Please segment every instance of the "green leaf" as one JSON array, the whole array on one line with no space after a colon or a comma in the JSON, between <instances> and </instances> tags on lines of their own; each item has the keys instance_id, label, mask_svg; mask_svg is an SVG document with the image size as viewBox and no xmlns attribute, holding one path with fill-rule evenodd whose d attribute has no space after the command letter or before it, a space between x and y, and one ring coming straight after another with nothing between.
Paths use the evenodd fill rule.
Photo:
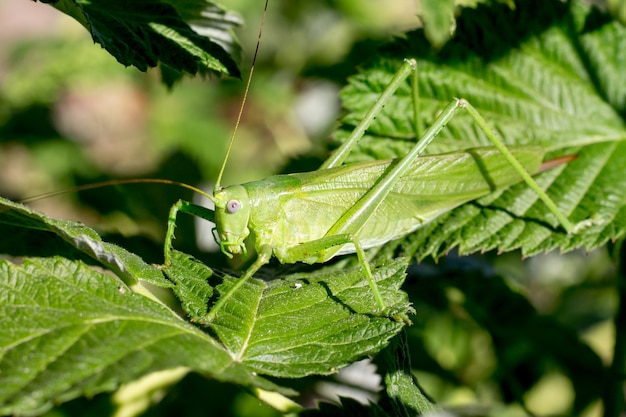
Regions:
<instances>
[{"instance_id":1,"label":"green leaf","mask_svg":"<svg viewBox=\"0 0 626 417\"><path fill-rule=\"evenodd\" d=\"M472 103L508 145L540 145L549 152L548 159L564 155L578 155L577 159L537 176L537 180L564 213L575 223L593 218L595 224L569 237L537 196L523 183L454 210L427 224L406 240L406 253L423 258L429 255L438 256L457 246L462 254L493 249L504 251L520 248L527 255L559 248L565 251L580 247L591 249L622 236L626 228L626 178L623 174L623 161L626 157L626 71L626 56L618 51L626 50L626 28L596 10L576 1L571 2L526 0L517 2L515 11L506 6L462 10L456 35L440 52L434 53L420 30L389 46L352 79L341 95L345 106L350 111L336 137L342 139L363 116L405 58L416 57L419 71L419 118L422 126L428 126L439 112L453 97L463 97ZM353 160L390 158L404 155L414 142L410 89L408 80L370 128ZM442 132L427 150L430 155L491 144L467 114L460 113Z\"/></svg>"},{"instance_id":2,"label":"green leaf","mask_svg":"<svg viewBox=\"0 0 626 417\"><path fill-rule=\"evenodd\" d=\"M423 0L421 3L422 10L420 16L424 23L425 34L434 47L440 47L448 41L454 29L454 22L455 0L448 0L444 1L438 0Z\"/></svg>"},{"instance_id":3,"label":"green leaf","mask_svg":"<svg viewBox=\"0 0 626 417\"><path fill-rule=\"evenodd\" d=\"M151 372L179 367L186 367L219 380L276 391L289 392L257 376L237 361L216 341L203 332L183 320L168 308L132 291L114 277L91 270L82 263L59 258L26 259L21 267L5 261L0 261L0 316L11 319L4 320L0 340L0 414L39 414L56 403L115 389L121 384Z\"/></svg>"},{"instance_id":4,"label":"green leaf","mask_svg":"<svg viewBox=\"0 0 626 417\"><path fill-rule=\"evenodd\" d=\"M130 286L136 285L139 280L164 288L172 288L172 283L165 279L161 270L144 262L140 257L116 245L103 241L94 230L80 223L52 218L31 209L26 206L0 197L0 229L4 236L15 236L19 239L5 239L1 242L3 246L3 253L19 256L48 255L62 255L70 258L91 259L96 261L104 267L114 272ZM41 244L43 252L36 252Z\"/></svg>"},{"instance_id":5,"label":"green leaf","mask_svg":"<svg viewBox=\"0 0 626 417\"><path fill-rule=\"evenodd\" d=\"M240 18L207 0L188 0L172 2L167 1L137 0L130 2L118 0L61 0L52 3L54 7L79 21L91 34L95 42L99 44L125 66L132 65L143 71L160 63L164 74L164 79L170 86L183 73L192 74L221 73L239 77L236 61L241 50L231 29L241 24Z\"/></svg>"},{"instance_id":6,"label":"green leaf","mask_svg":"<svg viewBox=\"0 0 626 417\"><path fill-rule=\"evenodd\" d=\"M375 313L377 303L360 267L343 271L327 268L311 273L296 274L267 282L252 278L238 289L209 324L233 357L258 373L292 378L315 374L330 374L364 356L374 354L385 346L391 338L401 330L405 324ZM211 302L211 292L203 288L194 275L201 267L194 259L175 253L177 259L173 266L179 279L176 285L189 290L177 292L183 295L182 301L192 319L202 323L201 308ZM400 289L405 277L406 261L394 261L376 269L373 273L382 295L390 309L405 317L411 312L407 296ZM216 289L221 294L227 293L238 279L226 275Z\"/></svg>"},{"instance_id":7,"label":"green leaf","mask_svg":"<svg viewBox=\"0 0 626 417\"><path fill-rule=\"evenodd\" d=\"M191 256L178 251L171 252L172 260L172 266L163 270L174 285L172 289L182 304L182 308L192 321L198 321L208 314L209 301L214 292L213 287L209 284L209 280L214 273L211 269Z\"/></svg>"},{"instance_id":8,"label":"green leaf","mask_svg":"<svg viewBox=\"0 0 626 417\"><path fill-rule=\"evenodd\" d=\"M418 14L423 24L425 36L433 47L437 49L443 46L451 37L456 29L456 15L462 7L467 7L474 8L481 4L489 5L495 2L506 4L511 9L515 9L515 0L422 0L420 3L421 8Z\"/></svg>"}]
</instances>

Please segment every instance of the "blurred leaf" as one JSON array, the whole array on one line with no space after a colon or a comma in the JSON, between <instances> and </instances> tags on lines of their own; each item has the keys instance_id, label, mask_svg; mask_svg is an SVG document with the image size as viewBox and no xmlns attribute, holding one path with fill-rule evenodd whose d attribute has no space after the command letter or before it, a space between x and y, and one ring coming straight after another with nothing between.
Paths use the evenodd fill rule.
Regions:
<instances>
[{"instance_id":1,"label":"blurred leaf","mask_svg":"<svg viewBox=\"0 0 626 417\"><path fill-rule=\"evenodd\" d=\"M413 375L410 362L409 347L406 335L404 331L400 336L394 339L390 343L377 358L377 363L379 368L379 372L383 375L385 388L386 392L385 403L389 402L389 406L393 411L393 416L409 416L425 414L431 412L435 412L439 409L425 394L417 382L417 378Z\"/></svg>"},{"instance_id":2,"label":"blurred leaf","mask_svg":"<svg viewBox=\"0 0 626 417\"><path fill-rule=\"evenodd\" d=\"M452 36L454 29L454 22L455 0L448 0L444 1L438 0L422 0L421 3L422 10L420 16L424 23L424 30L426 36L435 48L441 47Z\"/></svg>"},{"instance_id":3,"label":"blurred leaf","mask_svg":"<svg viewBox=\"0 0 626 417\"><path fill-rule=\"evenodd\" d=\"M481 332L487 332L494 363L486 365L480 380L496 384L498 392L505 402L524 403L524 395L547 374L555 369L568 376L575 394L572 415L578 414L600 398L603 386L597 383L604 376L604 366L600 357L578 334L587 326L579 323L578 329L560 322L553 316L540 314L518 287L512 288L505 278L495 273L491 265L485 259L468 257L446 257L439 262L436 268L426 268L418 273L419 282L407 289L423 321L409 329L411 353L418 369L425 370L456 386L465 386L469 367L475 367L480 356L467 357L465 365L457 363L451 368L449 364L445 370L429 366L426 352L420 351L419 346L427 343L426 338L439 338L454 329L447 329L441 325L445 321L439 320L437 332L422 328L428 325L437 326L432 318L427 317L430 310L437 317L446 317L448 322L464 322L471 325ZM456 347L447 340L439 341L445 345L438 348L449 358L452 350L458 355L463 355L463 351L476 349L476 343L470 343L465 336L465 343ZM437 356L436 346L426 351ZM471 384L476 384L477 380L472 378Z\"/></svg>"},{"instance_id":4,"label":"blurred leaf","mask_svg":"<svg viewBox=\"0 0 626 417\"><path fill-rule=\"evenodd\" d=\"M235 62L240 51L232 31L233 27L240 25L241 21L235 14L228 12L207 0L187 0L174 2L143 0L128 2L120 0L111 1L99 0L86 1L82 0L60 0L51 3L57 9L71 16L83 25L91 34L95 42L100 44L121 63L126 66L132 65L143 71L160 63L164 71L164 79L170 86L183 72L191 75L213 73L221 73L237 77L239 73Z\"/></svg>"},{"instance_id":5,"label":"blurred leaf","mask_svg":"<svg viewBox=\"0 0 626 417\"><path fill-rule=\"evenodd\" d=\"M607 5L612 15L617 19L624 25L626 25L626 0L608 0Z\"/></svg>"},{"instance_id":6,"label":"blurred leaf","mask_svg":"<svg viewBox=\"0 0 626 417\"><path fill-rule=\"evenodd\" d=\"M419 15L423 23L425 36L433 47L437 49L441 48L454 34L456 29L456 14L461 12L461 8L466 7L475 8L479 5L489 5L492 3L502 3L507 5L511 9L515 9L515 0L447 0L443 1L439 0L423 0L420 2L421 8Z\"/></svg>"},{"instance_id":7,"label":"blurred leaf","mask_svg":"<svg viewBox=\"0 0 626 417\"><path fill-rule=\"evenodd\" d=\"M617 52L626 49L626 28L598 14L596 10L575 1L569 6L560 1L526 1L517 3L516 11L505 7L466 9L459 19L457 36L434 56L420 31L388 47L383 57L372 60L341 94L344 104L351 113L343 119L342 130L335 135L342 139L364 115L404 58L415 57L418 61L420 97L419 115L422 126L428 126L438 112L456 95L468 99L509 145L539 145L550 151L549 157L577 154L579 159L541 174L536 179L573 223L593 218L597 223L570 237L559 228L556 220L534 193L524 184L513 186L506 191L463 206L426 225L407 239L407 253L415 253L418 258L441 255L456 246L463 253L495 249L506 251L519 248L528 255L559 248L566 251L579 247L592 249L622 235L626 229L626 181L621 163L626 157L626 131L623 116L626 110L626 55ZM412 105L408 81L370 127L354 159L385 158L404 155L413 144ZM427 154L491 145L467 114L461 113L450 123L428 149Z\"/></svg>"},{"instance_id":8,"label":"blurred leaf","mask_svg":"<svg viewBox=\"0 0 626 417\"><path fill-rule=\"evenodd\" d=\"M27 259L18 267L6 261L0 262L0 279L4 289L0 294L0 315L12 318L3 324L3 331L0 337L1 366L0 383L0 414L30 414L41 413L56 403L81 396L91 396L100 392L113 390L121 384L151 372L183 366L222 381L280 391L279 387L255 375L239 363L212 338L184 321L168 308L131 291L114 277L93 271L81 263L59 258Z\"/></svg>"},{"instance_id":9,"label":"blurred leaf","mask_svg":"<svg viewBox=\"0 0 626 417\"><path fill-rule=\"evenodd\" d=\"M468 298L464 305L470 315L485 329L490 332L499 360L499 366L496 377L509 387L513 393L521 388L524 392L532 386L546 370L549 363L556 365L570 378L576 397L574 406L577 414L583 410L600 397L603 388L596 382L602 378L603 370L602 360L573 330L557 322L550 317L541 317L525 297L507 287L503 280L495 277L491 279L481 279L471 275L466 270L459 273L454 282Z\"/></svg>"},{"instance_id":10,"label":"blurred leaf","mask_svg":"<svg viewBox=\"0 0 626 417\"><path fill-rule=\"evenodd\" d=\"M364 405L353 399L349 398L340 398L340 404L333 404L326 402L318 402L318 408L313 410L306 410L298 414L300 417L388 417L391 415L387 413L382 408L375 404Z\"/></svg>"}]
</instances>

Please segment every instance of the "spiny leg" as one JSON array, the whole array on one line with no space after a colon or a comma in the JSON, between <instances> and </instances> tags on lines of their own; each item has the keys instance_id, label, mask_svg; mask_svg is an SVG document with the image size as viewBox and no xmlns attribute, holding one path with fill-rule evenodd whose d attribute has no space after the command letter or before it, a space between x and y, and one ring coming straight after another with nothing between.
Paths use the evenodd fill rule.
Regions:
<instances>
[{"instance_id":1,"label":"spiny leg","mask_svg":"<svg viewBox=\"0 0 626 417\"><path fill-rule=\"evenodd\" d=\"M387 102L393 95L397 89L407 78L411 74L415 74L412 78L413 87L413 99L416 104L418 101L417 78L417 62L413 59L407 59L375 102L358 125L340 147L336 149L328 159L320 166L320 170L329 168L341 165L346 158L350 153ZM416 123L418 123L418 108L415 106L414 116ZM416 124L416 130L418 125Z\"/></svg>"},{"instance_id":2,"label":"spiny leg","mask_svg":"<svg viewBox=\"0 0 626 417\"><path fill-rule=\"evenodd\" d=\"M214 223L215 219L214 212L207 208L183 200L179 200L171 207L168 218L168 225L165 237L164 248L164 267L167 268L171 266L172 260L171 253L173 249L172 243L175 238L176 221L178 212L181 212L193 215Z\"/></svg>"},{"instance_id":3,"label":"spiny leg","mask_svg":"<svg viewBox=\"0 0 626 417\"><path fill-rule=\"evenodd\" d=\"M315 256L323 256L324 252L334 249L336 252L343 246L350 243L354 245L359 262L367 279L377 304L381 313L386 314L387 308L379 289L375 281L369 264L365 258L365 253L356 236L349 234L339 234L322 237L323 238L307 242L288 248L287 258L298 259L304 259Z\"/></svg>"},{"instance_id":4,"label":"spiny leg","mask_svg":"<svg viewBox=\"0 0 626 417\"><path fill-rule=\"evenodd\" d=\"M171 207L168 218L168 227L166 233L164 247L164 255L165 259L164 266L166 268L170 267L172 262L172 257L171 253L173 249L172 243L175 237L175 233L177 214L181 212L193 215L215 223L215 215L213 211L205 207L182 200L179 200ZM223 306L242 285L260 269L263 265L268 263L271 257L271 248L265 248L259 252L255 261L245 272L242 276L227 293L221 296L206 316L199 320L200 323L207 324L214 320L214 319Z\"/></svg>"},{"instance_id":5,"label":"spiny leg","mask_svg":"<svg viewBox=\"0 0 626 417\"><path fill-rule=\"evenodd\" d=\"M538 196L558 220L562 227L566 230L568 234L574 234L580 227L574 226L560 210L554 202L525 169L491 128L485 120L475 108L467 100L461 99L458 102L459 107L464 108L470 115L474 121L481 129L490 141L502 154L515 169L527 184Z\"/></svg>"},{"instance_id":6,"label":"spiny leg","mask_svg":"<svg viewBox=\"0 0 626 417\"><path fill-rule=\"evenodd\" d=\"M380 292L377 284L373 277L369 263L365 257L365 253L357 238L353 236L350 236L350 239L354 245L358 260L366 276L369 285L374 295L376 301L382 313L387 313L387 308Z\"/></svg>"},{"instance_id":7,"label":"spiny leg","mask_svg":"<svg viewBox=\"0 0 626 417\"><path fill-rule=\"evenodd\" d=\"M204 324L208 324L212 322L224 306L228 301L262 266L268 263L271 258L272 252L271 248L268 246L264 246L257 255L257 257L253 263L226 293L221 295L217 301L212 307L208 314L199 320L199 323Z\"/></svg>"}]
</instances>

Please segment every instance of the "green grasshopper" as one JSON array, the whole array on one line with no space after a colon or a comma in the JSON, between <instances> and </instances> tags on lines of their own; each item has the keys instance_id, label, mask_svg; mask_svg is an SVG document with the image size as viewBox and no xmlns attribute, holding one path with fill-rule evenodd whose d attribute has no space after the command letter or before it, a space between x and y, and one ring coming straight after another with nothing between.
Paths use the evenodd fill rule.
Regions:
<instances>
[{"instance_id":1,"label":"green grasshopper","mask_svg":"<svg viewBox=\"0 0 626 417\"><path fill-rule=\"evenodd\" d=\"M379 314L393 316L393 312L388 311L365 256L365 250L404 236L453 208L502 188L524 181L533 189L569 234L578 230L562 213L531 176L547 168L542 164L544 153L540 147L506 147L475 108L463 99L456 99L443 109L432 125L424 132L411 150L403 158L341 165L400 84L411 78L415 117L417 121L417 65L415 60L407 59L367 114L347 139L318 170L311 172L272 176L263 180L225 187L221 187L221 179L228 156L224 160L213 194L207 196L215 205L215 211L180 199L170 210L165 241L165 269L172 264L172 245L178 212L182 212L198 216L214 223L213 235L226 257L246 253L245 241L253 234L257 257L233 287L219 298L202 322L211 323L236 291L274 256L282 263L323 263L338 255L355 253L377 303ZM466 110L494 146L466 151L426 157L420 156L449 121L462 109Z\"/></svg>"}]
</instances>

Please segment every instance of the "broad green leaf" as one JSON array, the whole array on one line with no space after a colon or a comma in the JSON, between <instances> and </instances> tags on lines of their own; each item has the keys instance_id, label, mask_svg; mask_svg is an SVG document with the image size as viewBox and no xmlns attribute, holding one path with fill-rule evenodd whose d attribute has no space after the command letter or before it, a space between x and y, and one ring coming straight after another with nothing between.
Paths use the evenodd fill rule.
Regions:
<instances>
[{"instance_id":1,"label":"broad green leaf","mask_svg":"<svg viewBox=\"0 0 626 417\"><path fill-rule=\"evenodd\" d=\"M313 273L297 274L267 282L252 278L242 286L222 308L210 325L232 356L258 373L292 378L315 374L330 374L364 356L374 354L386 345L390 339L404 327L404 323L381 316L376 311L376 302L369 286L363 276L362 268L345 270L323 269ZM182 301L193 321L203 322L199 307L211 303L211 292L205 290L193 274L202 268L196 261L177 253L175 265L178 286L186 289ZM401 317L411 313L407 295L399 289L405 278L406 262L396 261L375 270L374 274L387 305ZM227 293L237 279L225 275L216 290L221 294Z\"/></svg>"},{"instance_id":2,"label":"broad green leaf","mask_svg":"<svg viewBox=\"0 0 626 417\"><path fill-rule=\"evenodd\" d=\"M209 303L210 299L214 292L213 287L209 284L209 280L213 274L212 270L191 256L178 251L172 251L172 266L163 270L174 285L172 289L180 301L183 309L192 321L198 321L208 313Z\"/></svg>"},{"instance_id":3,"label":"broad green leaf","mask_svg":"<svg viewBox=\"0 0 626 417\"><path fill-rule=\"evenodd\" d=\"M226 11L209 0L162 1L140 0L129 2L118 0L111 1L97 0L88 1L80 0L61 0L50 2L54 7L76 19L89 31L95 42L99 44L124 65L128 66L132 65L142 71L160 64L164 74L164 79L170 86L183 72L191 75L213 73L221 73L239 77L236 61L240 52L240 48L231 30L242 23L237 15Z\"/></svg>"},{"instance_id":4,"label":"broad green leaf","mask_svg":"<svg viewBox=\"0 0 626 417\"><path fill-rule=\"evenodd\" d=\"M52 218L18 203L0 197L0 229L4 236L19 236L19 239L12 240L8 239L3 240L3 253L20 256L47 255L60 255L75 258L83 254L96 261L106 268L114 272L130 286L134 285L140 280L165 288L172 288L172 283L164 278L161 270L144 262L140 257L118 246L103 241L94 230L80 223ZM42 245L45 252L39 254L37 243Z\"/></svg>"},{"instance_id":5,"label":"broad green leaf","mask_svg":"<svg viewBox=\"0 0 626 417\"><path fill-rule=\"evenodd\" d=\"M389 46L352 79L341 95L345 106L351 113L343 119L342 130L336 135L340 140L363 116L404 58L417 58L419 74L419 117L421 126L428 126L444 106L455 97L463 97L472 103L507 144L542 145L549 153L548 158L565 155L578 155L577 159L541 174L536 178L565 214L575 223L592 218L596 223L569 237L536 195L523 184L463 206L426 225L408 238L406 252L423 258L429 255L438 256L457 246L462 253L496 249L503 251L519 248L528 255L557 248L569 250L579 247L591 249L622 236L626 227L626 178L623 174L623 161L626 156L626 126L623 116L626 111L626 56L626 28L579 1L570 2L525 0L517 2L514 11L507 6L463 10L455 37L441 51L433 53L420 30ZM408 80L371 127L353 159L390 158L405 154L414 142L413 111ZM441 133L427 151L430 155L491 144L467 114L460 113Z\"/></svg>"},{"instance_id":6,"label":"broad green leaf","mask_svg":"<svg viewBox=\"0 0 626 417\"><path fill-rule=\"evenodd\" d=\"M197 328L184 321L171 310L141 295L135 293L114 277L94 271L82 263L60 258L28 258L20 267L6 261L0 262L0 316L3 320L0 338L0 414L35 414L43 412L55 403L115 389L121 384L155 371L180 367L186 367L219 380L276 391L288 392L254 374L229 354L219 343Z\"/></svg>"}]
</instances>

